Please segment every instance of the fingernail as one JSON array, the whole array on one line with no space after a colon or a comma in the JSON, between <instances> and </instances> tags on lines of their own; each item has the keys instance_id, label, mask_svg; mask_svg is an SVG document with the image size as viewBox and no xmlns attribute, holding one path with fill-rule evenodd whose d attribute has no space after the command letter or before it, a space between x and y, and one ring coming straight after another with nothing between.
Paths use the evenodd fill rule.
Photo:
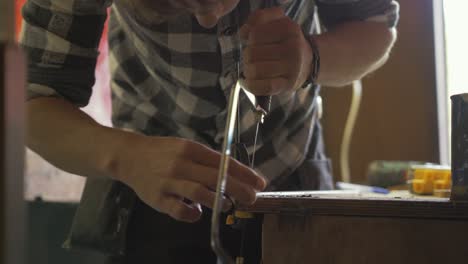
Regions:
<instances>
[{"instance_id":1,"label":"fingernail","mask_svg":"<svg viewBox=\"0 0 468 264\"><path fill-rule=\"evenodd\" d=\"M266 180L262 178L262 180L261 178L258 182L258 186L260 191L264 190L266 188L267 184Z\"/></svg>"},{"instance_id":2,"label":"fingernail","mask_svg":"<svg viewBox=\"0 0 468 264\"><path fill-rule=\"evenodd\" d=\"M261 174L259 172L255 171L255 174L257 177L256 185L258 190L262 190L266 187L267 183L267 178Z\"/></svg>"}]
</instances>

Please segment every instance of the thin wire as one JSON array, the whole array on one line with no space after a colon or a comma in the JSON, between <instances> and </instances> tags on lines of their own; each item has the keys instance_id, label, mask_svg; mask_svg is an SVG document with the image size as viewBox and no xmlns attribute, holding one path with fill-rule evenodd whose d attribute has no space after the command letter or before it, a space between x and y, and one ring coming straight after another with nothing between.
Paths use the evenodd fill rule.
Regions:
<instances>
[{"instance_id":1,"label":"thin wire","mask_svg":"<svg viewBox=\"0 0 468 264\"><path fill-rule=\"evenodd\" d=\"M235 21L237 29L236 33L236 37L238 42L238 50L236 55L237 65L237 81L241 80L241 75L242 77L241 70L241 60L242 48L242 44L240 36L240 13L239 8L236 8L236 16ZM241 115L241 111L239 106L237 106L237 129L236 127L237 135L237 142L235 143L240 143L241 131L241 121L240 119Z\"/></svg>"},{"instance_id":2,"label":"thin wire","mask_svg":"<svg viewBox=\"0 0 468 264\"><path fill-rule=\"evenodd\" d=\"M260 121L258 121L256 126L256 130L254 140L254 142L252 156L250 164L250 166L253 170L255 163L254 165L255 159L256 149L258 134L259 133Z\"/></svg>"}]
</instances>

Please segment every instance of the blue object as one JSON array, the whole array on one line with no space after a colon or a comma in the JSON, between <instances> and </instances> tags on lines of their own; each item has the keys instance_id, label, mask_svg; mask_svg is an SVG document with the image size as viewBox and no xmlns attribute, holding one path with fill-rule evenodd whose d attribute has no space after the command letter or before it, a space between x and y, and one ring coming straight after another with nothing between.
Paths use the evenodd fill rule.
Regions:
<instances>
[{"instance_id":1,"label":"blue object","mask_svg":"<svg viewBox=\"0 0 468 264\"><path fill-rule=\"evenodd\" d=\"M344 190L356 190L364 192L374 193L387 194L389 193L389 190L385 188L378 187L365 185L356 184L341 182L337 182L336 185L337 189Z\"/></svg>"}]
</instances>

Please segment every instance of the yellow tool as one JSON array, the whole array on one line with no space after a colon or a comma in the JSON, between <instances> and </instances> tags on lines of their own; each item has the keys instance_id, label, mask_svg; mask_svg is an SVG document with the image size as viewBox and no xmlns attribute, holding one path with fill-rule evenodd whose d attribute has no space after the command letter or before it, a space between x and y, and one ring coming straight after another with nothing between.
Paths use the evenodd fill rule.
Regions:
<instances>
[{"instance_id":1,"label":"yellow tool","mask_svg":"<svg viewBox=\"0 0 468 264\"><path fill-rule=\"evenodd\" d=\"M410 180L410 189L413 193L423 195L434 195L442 197L446 197L450 194L451 184L452 184L451 177L451 171L450 167L442 166L413 166L408 173Z\"/></svg>"}]
</instances>

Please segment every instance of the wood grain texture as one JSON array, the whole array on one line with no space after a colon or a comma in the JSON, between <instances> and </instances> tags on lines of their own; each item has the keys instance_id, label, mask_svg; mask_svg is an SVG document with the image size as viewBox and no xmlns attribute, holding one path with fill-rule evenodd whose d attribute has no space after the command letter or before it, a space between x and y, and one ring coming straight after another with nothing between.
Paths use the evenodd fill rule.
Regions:
<instances>
[{"instance_id":1,"label":"wood grain texture","mask_svg":"<svg viewBox=\"0 0 468 264\"><path fill-rule=\"evenodd\" d=\"M264 264L304 264L309 263L332 264L393 264L400 263L419 264L466 263L468 259L467 241L468 235L468 221L407 219L407 218L357 217L335 216L324 216L308 215L304 216L278 215L265 215L263 227L263 258Z\"/></svg>"},{"instance_id":2,"label":"wood grain texture","mask_svg":"<svg viewBox=\"0 0 468 264\"><path fill-rule=\"evenodd\" d=\"M344 199L341 197L326 197L318 198L314 195L291 193L281 195L258 196L257 201L252 206L240 207L239 210L257 213L284 213L300 215L310 214L315 215L357 216L399 217L414 218L437 219L461 219L468 220L468 202L452 202L447 199L432 199L400 198L372 198L352 197Z\"/></svg>"}]
</instances>

